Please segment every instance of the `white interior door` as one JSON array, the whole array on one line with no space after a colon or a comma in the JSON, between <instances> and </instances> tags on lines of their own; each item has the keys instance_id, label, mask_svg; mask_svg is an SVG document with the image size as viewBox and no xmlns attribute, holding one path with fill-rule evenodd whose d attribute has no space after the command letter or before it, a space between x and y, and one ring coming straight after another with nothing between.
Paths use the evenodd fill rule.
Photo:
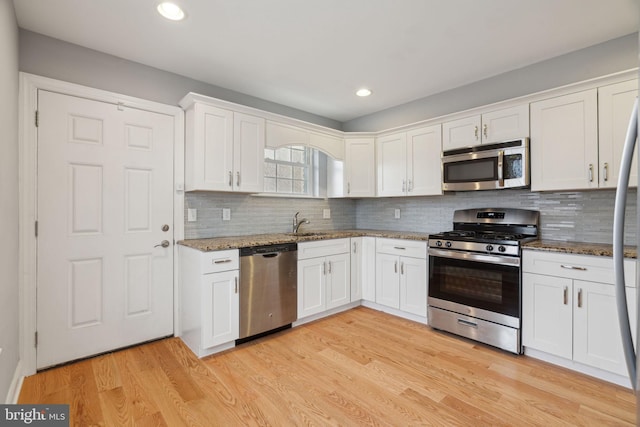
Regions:
<instances>
[{"instance_id":1,"label":"white interior door","mask_svg":"<svg viewBox=\"0 0 640 427\"><path fill-rule=\"evenodd\" d=\"M174 122L171 116L40 90L38 94L39 128L38 139L37 218L38 222L37 255L37 367L41 368L173 334L173 164ZM168 247L157 246L164 240L168 241Z\"/></svg>"}]
</instances>

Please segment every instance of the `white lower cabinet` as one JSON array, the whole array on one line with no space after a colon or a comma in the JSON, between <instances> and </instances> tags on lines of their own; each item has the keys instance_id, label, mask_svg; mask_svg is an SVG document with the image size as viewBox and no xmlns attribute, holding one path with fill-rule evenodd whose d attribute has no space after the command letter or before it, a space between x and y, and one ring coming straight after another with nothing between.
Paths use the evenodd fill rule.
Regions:
<instances>
[{"instance_id":1,"label":"white lower cabinet","mask_svg":"<svg viewBox=\"0 0 640 427\"><path fill-rule=\"evenodd\" d=\"M525 250L523 256L523 343L526 347L626 377L626 370L615 301L613 263L611 258L532 251ZM635 261L625 261L626 291L632 330L635 337L636 322L635 301L636 296Z\"/></svg>"},{"instance_id":2,"label":"white lower cabinet","mask_svg":"<svg viewBox=\"0 0 640 427\"><path fill-rule=\"evenodd\" d=\"M298 243L298 320L319 313L351 303L351 275L350 238Z\"/></svg>"},{"instance_id":3,"label":"white lower cabinet","mask_svg":"<svg viewBox=\"0 0 640 427\"><path fill-rule=\"evenodd\" d=\"M357 237L351 238L351 301L354 302L360 300L375 302L375 237Z\"/></svg>"},{"instance_id":4,"label":"white lower cabinet","mask_svg":"<svg viewBox=\"0 0 640 427\"><path fill-rule=\"evenodd\" d=\"M180 311L181 315L181 338L199 358L234 346L236 340L239 336L239 296L238 291L239 269L239 259L238 250L229 250L210 252L205 252L182 246L179 249L181 277Z\"/></svg>"},{"instance_id":5,"label":"white lower cabinet","mask_svg":"<svg viewBox=\"0 0 640 427\"><path fill-rule=\"evenodd\" d=\"M420 316L426 316L427 310L427 253L426 242L380 238L376 238L376 282L375 303Z\"/></svg>"}]
</instances>

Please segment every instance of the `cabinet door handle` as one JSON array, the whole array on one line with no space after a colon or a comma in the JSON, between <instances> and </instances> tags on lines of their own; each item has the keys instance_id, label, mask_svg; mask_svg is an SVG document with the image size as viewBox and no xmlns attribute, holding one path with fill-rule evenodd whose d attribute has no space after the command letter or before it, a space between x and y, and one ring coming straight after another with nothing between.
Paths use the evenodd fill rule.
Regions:
<instances>
[{"instance_id":1,"label":"cabinet door handle","mask_svg":"<svg viewBox=\"0 0 640 427\"><path fill-rule=\"evenodd\" d=\"M332 264L330 260L328 263L328 273L331 274L332 270Z\"/></svg>"},{"instance_id":2,"label":"cabinet door handle","mask_svg":"<svg viewBox=\"0 0 640 427\"><path fill-rule=\"evenodd\" d=\"M394 270L396 274L398 271L398 263L396 260L394 264Z\"/></svg>"},{"instance_id":3,"label":"cabinet door handle","mask_svg":"<svg viewBox=\"0 0 640 427\"><path fill-rule=\"evenodd\" d=\"M348 182L347 185L347 194L350 194L350 182Z\"/></svg>"},{"instance_id":4,"label":"cabinet door handle","mask_svg":"<svg viewBox=\"0 0 640 427\"><path fill-rule=\"evenodd\" d=\"M485 138L488 137L488 126L489 125L485 124L483 126L483 134Z\"/></svg>"},{"instance_id":5,"label":"cabinet door handle","mask_svg":"<svg viewBox=\"0 0 640 427\"><path fill-rule=\"evenodd\" d=\"M326 275L326 262L323 262L323 275Z\"/></svg>"},{"instance_id":6,"label":"cabinet door handle","mask_svg":"<svg viewBox=\"0 0 640 427\"><path fill-rule=\"evenodd\" d=\"M568 287L565 286L564 288L563 295L563 301L564 305L567 305L568 303Z\"/></svg>"},{"instance_id":7,"label":"cabinet door handle","mask_svg":"<svg viewBox=\"0 0 640 427\"><path fill-rule=\"evenodd\" d=\"M474 135L476 140L478 140L478 135L479 137L478 130L479 132L478 126L475 126L474 129Z\"/></svg>"},{"instance_id":8,"label":"cabinet door handle","mask_svg":"<svg viewBox=\"0 0 640 427\"><path fill-rule=\"evenodd\" d=\"M568 265L561 265L561 268L574 270L583 271L587 271L587 268L583 267Z\"/></svg>"},{"instance_id":9,"label":"cabinet door handle","mask_svg":"<svg viewBox=\"0 0 640 427\"><path fill-rule=\"evenodd\" d=\"M589 181L592 182L593 182L593 164L589 164Z\"/></svg>"},{"instance_id":10,"label":"cabinet door handle","mask_svg":"<svg viewBox=\"0 0 640 427\"><path fill-rule=\"evenodd\" d=\"M235 292L237 295L238 291L238 279L239 278L235 277Z\"/></svg>"},{"instance_id":11,"label":"cabinet door handle","mask_svg":"<svg viewBox=\"0 0 640 427\"><path fill-rule=\"evenodd\" d=\"M402 180L402 192L404 193L406 190L406 181L404 180Z\"/></svg>"},{"instance_id":12,"label":"cabinet door handle","mask_svg":"<svg viewBox=\"0 0 640 427\"><path fill-rule=\"evenodd\" d=\"M401 262L400 266L401 268L401 275L404 275L404 262Z\"/></svg>"},{"instance_id":13,"label":"cabinet door handle","mask_svg":"<svg viewBox=\"0 0 640 427\"><path fill-rule=\"evenodd\" d=\"M577 301L578 308L582 308L582 289L579 289L578 294L578 303Z\"/></svg>"},{"instance_id":14,"label":"cabinet door handle","mask_svg":"<svg viewBox=\"0 0 640 427\"><path fill-rule=\"evenodd\" d=\"M355 254L357 251L357 243L355 242L353 242L353 253Z\"/></svg>"},{"instance_id":15,"label":"cabinet door handle","mask_svg":"<svg viewBox=\"0 0 640 427\"><path fill-rule=\"evenodd\" d=\"M408 187L407 191L410 192L412 192L413 188L413 185L412 180L408 180Z\"/></svg>"},{"instance_id":16,"label":"cabinet door handle","mask_svg":"<svg viewBox=\"0 0 640 427\"><path fill-rule=\"evenodd\" d=\"M239 189L241 181L240 178L240 172L237 172L236 175L237 179L236 180L236 185Z\"/></svg>"},{"instance_id":17,"label":"cabinet door handle","mask_svg":"<svg viewBox=\"0 0 640 427\"><path fill-rule=\"evenodd\" d=\"M233 176L231 171L229 171L228 174L229 178L228 182L228 186L232 187L233 183Z\"/></svg>"},{"instance_id":18,"label":"cabinet door handle","mask_svg":"<svg viewBox=\"0 0 640 427\"><path fill-rule=\"evenodd\" d=\"M606 183L608 180L608 163L604 163L603 172L603 179Z\"/></svg>"},{"instance_id":19,"label":"cabinet door handle","mask_svg":"<svg viewBox=\"0 0 640 427\"><path fill-rule=\"evenodd\" d=\"M220 264L229 263L233 261L230 259L226 259L220 260L221 259L217 260L212 260L213 264Z\"/></svg>"}]
</instances>

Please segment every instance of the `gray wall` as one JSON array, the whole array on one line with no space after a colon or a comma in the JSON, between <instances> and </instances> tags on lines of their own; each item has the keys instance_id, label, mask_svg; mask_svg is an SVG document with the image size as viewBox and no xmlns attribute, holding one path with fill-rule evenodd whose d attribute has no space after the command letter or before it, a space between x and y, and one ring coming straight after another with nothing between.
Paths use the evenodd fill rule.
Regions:
<instances>
[{"instance_id":1,"label":"gray wall","mask_svg":"<svg viewBox=\"0 0 640 427\"><path fill-rule=\"evenodd\" d=\"M0 93L4 96L0 108L0 233L2 240L0 247L0 347L2 351L0 356L0 403L7 394L19 360L18 283L18 225L18 54L18 31L13 4L10 0L1 0L0 5Z\"/></svg>"},{"instance_id":2,"label":"gray wall","mask_svg":"<svg viewBox=\"0 0 640 427\"><path fill-rule=\"evenodd\" d=\"M476 107L525 95L637 67L638 63L638 34L635 33L519 69L505 73L464 86L346 122L342 125L344 131L378 131Z\"/></svg>"},{"instance_id":3,"label":"gray wall","mask_svg":"<svg viewBox=\"0 0 640 427\"><path fill-rule=\"evenodd\" d=\"M19 66L21 71L127 95L171 105L176 105L189 91L284 115L336 129L341 129L340 122L216 86L93 50L22 29L20 33Z\"/></svg>"}]
</instances>

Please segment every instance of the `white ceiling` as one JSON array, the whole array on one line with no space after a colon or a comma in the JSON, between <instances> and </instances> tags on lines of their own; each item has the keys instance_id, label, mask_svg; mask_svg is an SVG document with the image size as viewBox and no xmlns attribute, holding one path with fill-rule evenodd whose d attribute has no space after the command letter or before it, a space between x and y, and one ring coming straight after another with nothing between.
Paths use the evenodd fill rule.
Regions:
<instances>
[{"instance_id":1,"label":"white ceiling","mask_svg":"<svg viewBox=\"0 0 640 427\"><path fill-rule=\"evenodd\" d=\"M167 21L156 12L157 0L14 0L18 23L22 28L243 93L343 122L566 53L635 32L639 27L638 0L174 0L186 10L187 18L180 22ZM358 99L353 93L362 86L372 88L373 96Z\"/></svg>"}]
</instances>

